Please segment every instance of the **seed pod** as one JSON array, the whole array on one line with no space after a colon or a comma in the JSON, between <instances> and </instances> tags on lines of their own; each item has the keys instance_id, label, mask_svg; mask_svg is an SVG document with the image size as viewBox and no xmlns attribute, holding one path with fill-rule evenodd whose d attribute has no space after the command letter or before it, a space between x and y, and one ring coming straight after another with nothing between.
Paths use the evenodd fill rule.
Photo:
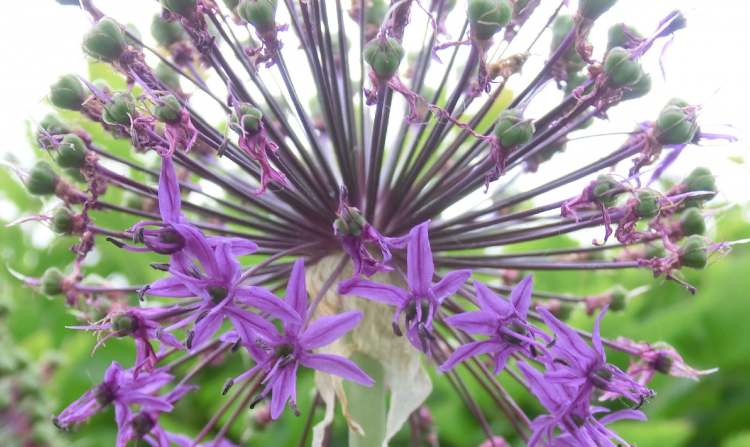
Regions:
<instances>
[{"instance_id":1,"label":"seed pod","mask_svg":"<svg viewBox=\"0 0 750 447\"><path fill-rule=\"evenodd\" d=\"M70 128L61 120L57 116L53 114L48 114L39 122L39 132L45 132L54 135L58 135L68 133L70 132Z\"/></svg>"},{"instance_id":2,"label":"seed pod","mask_svg":"<svg viewBox=\"0 0 750 447\"><path fill-rule=\"evenodd\" d=\"M112 19L105 17L95 24L84 37L83 48L85 52L95 58L109 62L116 61L126 48L126 40L120 26Z\"/></svg>"},{"instance_id":3,"label":"seed pod","mask_svg":"<svg viewBox=\"0 0 750 447\"><path fill-rule=\"evenodd\" d=\"M651 76L644 72L636 83L627 87L623 89L622 96L622 100L627 100L636 99L646 95L650 92L652 84Z\"/></svg>"},{"instance_id":4,"label":"seed pod","mask_svg":"<svg viewBox=\"0 0 750 447\"><path fill-rule=\"evenodd\" d=\"M172 94L168 94L160 97L154 109L154 116L160 121L167 123L174 123L179 121L182 108L182 106L178 99Z\"/></svg>"},{"instance_id":5,"label":"seed pod","mask_svg":"<svg viewBox=\"0 0 750 447\"><path fill-rule=\"evenodd\" d=\"M566 82L565 90L564 91L566 95L572 94L574 90L585 82L589 79L587 75L581 73L576 71L568 74Z\"/></svg>"},{"instance_id":6,"label":"seed pod","mask_svg":"<svg viewBox=\"0 0 750 447\"><path fill-rule=\"evenodd\" d=\"M126 336L132 334L136 329L137 331L138 322L130 315L124 313L113 316L111 323L112 324L111 328L119 337Z\"/></svg>"},{"instance_id":7,"label":"seed pod","mask_svg":"<svg viewBox=\"0 0 750 447\"><path fill-rule=\"evenodd\" d=\"M698 129L698 126L694 114L688 112L685 108L674 105L669 105L662 110L656 122L656 137L661 144L668 145L685 144L689 143L693 140Z\"/></svg>"},{"instance_id":8,"label":"seed pod","mask_svg":"<svg viewBox=\"0 0 750 447\"><path fill-rule=\"evenodd\" d=\"M680 227L682 234L686 236L697 235L703 235L706 229L704 217L697 208L688 208L681 213L680 218Z\"/></svg>"},{"instance_id":9,"label":"seed pod","mask_svg":"<svg viewBox=\"0 0 750 447\"><path fill-rule=\"evenodd\" d=\"M263 115L262 111L248 103L242 103L238 106L238 110L233 111L232 120L232 124L237 127L240 131L250 134L255 134L260 128Z\"/></svg>"},{"instance_id":10,"label":"seed pod","mask_svg":"<svg viewBox=\"0 0 750 447\"><path fill-rule=\"evenodd\" d=\"M707 263L707 245L705 239L699 235L692 235L687 238L682 245L679 251L679 260L681 265L689 268L698 269L703 269Z\"/></svg>"},{"instance_id":11,"label":"seed pod","mask_svg":"<svg viewBox=\"0 0 750 447\"><path fill-rule=\"evenodd\" d=\"M579 14L583 17L590 20L595 20L613 6L616 2L616 0L580 0L579 5Z\"/></svg>"},{"instance_id":12,"label":"seed pod","mask_svg":"<svg viewBox=\"0 0 750 447\"><path fill-rule=\"evenodd\" d=\"M619 183L613 176L603 174L598 176L596 180L595 185L592 191L594 199L607 207L613 206L617 199L617 195L621 192L613 192L620 187Z\"/></svg>"},{"instance_id":13,"label":"seed pod","mask_svg":"<svg viewBox=\"0 0 750 447\"><path fill-rule=\"evenodd\" d=\"M155 75L159 81L160 81L170 89L174 91L179 91L181 90L179 74L170 66L162 62L160 62L155 69Z\"/></svg>"},{"instance_id":14,"label":"seed pod","mask_svg":"<svg viewBox=\"0 0 750 447\"><path fill-rule=\"evenodd\" d=\"M567 35L573 28L575 23L573 18L568 15L562 15L557 17L552 26L552 39L550 51L555 52L560 46ZM565 68L569 75L582 69L586 64L581 57L574 45L571 45L561 57L565 64Z\"/></svg>"},{"instance_id":15,"label":"seed pod","mask_svg":"<svg viewBox=\"0 0 750 447\"><path fill-rule=\"evenodd\" d=\"M81 110L83 103L87 96L85 89L76 75L69 74L61 77L51 86L49 98L53 105L60 108L78 111Z\"/></svg>"},{"instance_id":16,"label":"seed pod","mask_svg":"<svg viewBox=\"0 0 750 447\"><path fill-rule=\"evenodd\" d=\"M360 0L360 3L364 3L365 8L364 19L365 24L377 28L382 24L389 7L385 0L372 0L371 2L366 0ZM359 19L357 16L356 20L358 23Z\"/></svg>"},{"instance_id":17,"label":"seed pod","mask_svg":"<svg viewBox=\"0 0 750 447\"><path fill-rule=\"evenodd\" d=\"M494 128L494 133L503 147L508 148L516 147L526 143L532 139L535 129L532 120L524 120L521 112L514 109L510 109L502 112Z\"/></svg>"},{"instance_id":18,"label":"seed pod","mask_svg":"<svg viewBox=\"0 0 750 447\"><path fill-rule=\"evenodd\" d=\"M346 207L345 211L341 213L339 218L336 219L334 223L337 236L360 236L366 223L365 219L357 208L353 207Z\"/></svg>"},{"instance_id":19,"label":"seed pod","mask_svg":"<svg viewBox=\"0 0 750 447\"><path fill-rule=\"evenodd\" d=\"M156 14L152 20L150 30L153 37L160 46L168 47L175 43L183 40L186 34L183 28L179 22L175 20L165 20L160 14Z\"/></svg>"},{"instance_id":20,"label":"seed pod","mask_svg":"<svg viewBox=\"0 0 750 447\"><path fill-rule=\"evenodd\" d=\"M622 286L616 285L609 293L609 310L614 312L618 312L624 310L626 306L626 298L627 292Z\"/></svg>"},{"instance_id":21,"label":"seed pod","mask_svg":"<svg viewBox=\"0 0 750 447\"><path fill-rule=\"evenodd\" d=\"M119 92L113 96L109 102L104 107L104 112L102 116L105 123L111 124L130 125L131 121L131 117L135 115L135 101L132 95L128 92Z\"/></svg>"},{"instance_id":22,"label":"seed pod","mask_svg":"<svg viewBox=\"0 0 750 447\"><path fill-rule=\"evenodd\" d=\"M634 28L623 23L618 23L609 28L608 35L608 40L607 51L608 51L615 47L632 48L633 39L642 39L642 35Z\"/></svg>"},{"instance_id":23,"label":"seed pod","mask_svg":"<svg viewBox=\"0 0 750 447\"><path fill-rule=\"evenodd\" d=\"M715 178L709 169L702 167L698 167L693 170L683 181L686 192L696 192L700 191L707 192L716 192L717 188L715 182ZM686 207L690 207L701 206L706 200L710 200L710 198L706 199L690 198L683 202Z\"/></svg>"},{"instance_id":24,"label":"seed pod","mask_svg":"<svg viewBox=\"0 0 750 447\"><path fill-rule=\"evenodd\" d=\"M54 213L51 220L51 227L54 232L60 234L70 234L73 232L75 224L74 220L74 216L72 212L68 209L64 207L59 207Z\"/></svg>"},{"instance_id":25,"label":"seed pod","mask_svg":"<svg viewBox=\"0 0 750 447\"><path fill-rule=\"evenodd\" d=\"M63 287L64 277L62 273L59 269L53 267L46 270L40 279L40 291L46 295L51 296L58 295L63 292Z\"/></svg>"},{"instance_id":26,"label":"seed pod","mask_svg":"<svg viewBox=\"0 0 750 447\"><path fill-rule=\"evenodd\" d=\"M638 217L649 219L657 216L660 210L659 197L656 192L649 190L643 190L638 193L637 199L638 203L635 208L635 211Z\"/></svg>"},{"instance_id":27,"label":"seed pod","mask_svg":"<svg viewBox=\"0 0 750 447\"><path fill-rule=\"evenodd\" d=\"M252 25L258 33L265 33L274 30L276 25L275 18L277 6L277 0L242 0L237 7L237 12L240 17Z\"/></svg>"},{"instance_id":28,"label":"seed pod","mask_svg":"<svg viewBox=\"0 0 750 447\"><path fill-rule=\"evenodd\" d=\"M620 47L615 47L608 52L605 58L603 66L604 70L608 77L610 84L616 87L622 87L636 84L639 80L643 73L642 69L639 63L631 59L629 51Z\"/></svg>"},{"instance_id":29,"label":"seed pod","mask_svg":"<svg viewBox=\"0 0 750 447\"><path fill-rule=\"evenodd\" d=\"M379 79L386 80L390 79L398 70L400 63L404 56L404 50L400 43L394 38L388 38L384 39L376 38L367 43L364 49L364 58Z\"/></svg>"},{"instance_id":30,"label":"seed pod","mask_svg":"<svg viewBox=\"0 0 750 447\"><path fill-rule=\"evenodd\" d=\"M469 0L468 7L468 17L472 36L479 41L485 41L490 39L506 25L510 21L513 9L510 3L506 0Z\"/></svg>"},{"instance_id":31,"label":"seed pod","mask_svg":"<svg viewBox=\"0 0 750 447\"><path fill-rule=\"evenodd\" d=\"M662 245L656 244L649 244L646 248L645 259L660 258L664 257L666 253Z\"/></svg>"},{"instance_id":32,"label":"seed pod","mask_svg":"<svg viewBox=\"0 0 750 447\"><path fill-rule=\"evenodd\" d=\"M49 195L54 194L59 178L58 176L49 164L43 161L41 161L36 163L30 172L30 175L26 185L29 192L34 195Z\"/></svg>"},{"instance_id":33,"label":"seed pod","mask_svg":"<svg viewBox=\"0 0 750 447\"><path fill-rule=\"evenodd\" d=\"M195 11L196 7L196 0L160 0L161 5L165 8L172 12L183 16L188 17Z\"/></svg>"},{"instance_id":34,"label":"seed pod","mask_svg":"<svg viewBox=\"0 0 750 447\"><path fill-rule=\"evenodd\" d=\"M74 134L69 134L64 136L58 148L57 162L60 167L65 168L74 168L78 169L82 167L85 162L87 148L85 143L81 138Z\"/></svg>"}]
</instances>

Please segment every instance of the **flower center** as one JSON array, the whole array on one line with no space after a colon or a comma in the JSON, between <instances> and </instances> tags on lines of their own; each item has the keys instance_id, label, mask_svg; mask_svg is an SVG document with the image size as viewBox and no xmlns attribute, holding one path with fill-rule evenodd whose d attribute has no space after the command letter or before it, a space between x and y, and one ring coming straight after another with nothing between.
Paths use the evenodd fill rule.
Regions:
<instances>
[{"instance_id":1,"label":"flower center","mask_svg":"<svg viewBox=\"0 0 750 447\"><path fill-rule=\"evenodd\" d=\"M138 327L138 323L136 319L131 316L127 314L120 314L113 317L112 322L112 329L119 337L125 336L131 334L136 331Z\"/></svg>"},{"instance_id":2,"label":"flower center","mask_svg":"<svg viewBox=\"0 0 750 447\"><path fill-rule=\"evenodd\" d=\"M502 331L500 335L501 338L508 343L517 345L523 343L520 339L512 335L507 333L508 330L516 334L523 335L527 335L527 328L517 321L513 321L506 326L507 331Z\"/></svg>"},{"instance_id":3,"label":"flower center","mask_svg":"<svg viewBox=\"0 0 750 447\"><path fill-rule=\"evenodd\" d=\"M277 347L275 353L278 358L284 358L290 356L294 353L294 346L288 343L281 345Z\"/></svg>"},{"instance_id":4,"label":"flower center","mask_svg":"<svg viewBox=\"0 0 750 447\"><path fill-rule=\"evenodd\" d=\"M113 389L109 385L102 383L97 386L94 393L97 403L103 407L108 405L113 402L115 398L115 394Z\"/></svg>"},{"instance_id":5,"label":"flower center","mask_svg":"<svg viewBox=\"0 0 750 447\"><path fill-rule=\"evenodd\" d=\"M208 286L207 290L212 299L215 304L219 303L227 297L228 293L228 288L221 286Z\"/></svg>"},{"instance_id":6,"label":"flower center","mask_svg":"<svg viewBox=\"0 0 750 447\"><path fill-rule=\"evenodd\" d=\"M141 412L133 418L131 423L134 431L139 438L141 438L147 434L152 430L155 425L155 422L152 417L145 413Z\"/></svg>"},{"instance_id":7,"label":"flower center","mask_svg":"<svg viewBox=\"0 0 750 447\"><path fill-rule=\"evenodd\" d=\"M421 318L420 322L426 323L429 314L430 308L429 303L422 299L416 298L407 305L405 311L405 315L407 323L413 321L417 318L417 304L419 303L420 308L421 312Z\"/></svg>"}]
</instances>

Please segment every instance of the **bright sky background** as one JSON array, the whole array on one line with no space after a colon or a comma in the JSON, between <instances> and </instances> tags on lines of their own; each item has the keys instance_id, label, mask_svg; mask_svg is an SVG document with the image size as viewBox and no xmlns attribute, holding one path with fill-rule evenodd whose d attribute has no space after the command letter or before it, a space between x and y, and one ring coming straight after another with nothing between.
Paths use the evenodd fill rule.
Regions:
<instances>
[{"instance_id":1,"label":"bright sky background","mask_svg":"<svg viewBox=\"0 0 750 447\"><path fill-rule=\"evenodd\" d=\"M592 37L593 42L604 42L606 30L614 22L624 22L633 25L646 35L654 29L659 19L675 8L681 9L688 18L688 28L679 32L664 57L666 80L662 79L657 64L661 43L643 63L655 80L654 87L646 99L618 106L610 114L612 125L602 127L611 131L629 131L638 122L654 118L667 99L677 95L704 107L700 121L704 130L722 130L721 125L732 124L741 138L750 131L750 90L747 86L750 79L750 63L746 56L750 42L750 2L738 0L620 0L618 4L599 21ZM51 0L14 2L0 17L0 95L2 102L0 113L0 160L12 154L24 165L30 164L32 153L25 132L27 120L39 119L49 110L45 98L49 86L59 75L70 72L84 74L86 70L86 61L80 49L82 37L89 27L87 16L75 7L64 7ZM722 192L729 201L750 200L750 169L747 164L738 160L747 158L748 142L744 139L728 147L707 147L690 149L678 163L691 167L710 156ZM95 3L105 12L121 21L135 23L149 40L148 23L158 7L153 0L99 0ZM603 138L590 139L592 147L614 144ZM548 44L544 43L536 47L540 55L548 51ZM523 77L517 82L525 82L529 77ZM416 7L413 14L420 14Z\"/></svg>"}]
</instances>

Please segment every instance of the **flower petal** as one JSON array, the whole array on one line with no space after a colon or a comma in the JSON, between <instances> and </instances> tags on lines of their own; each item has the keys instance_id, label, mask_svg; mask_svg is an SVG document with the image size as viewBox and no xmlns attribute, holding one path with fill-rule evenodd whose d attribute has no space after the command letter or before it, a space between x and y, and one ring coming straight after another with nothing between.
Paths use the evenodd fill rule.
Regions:
<instances>
[{"instance_id":1,"label":"flower petal","mask_svg":"<svg viewBox=\"0 0 750 447\"><path fill-rule=\"evenodd\" d=\"M429 220L415 227L410 232L410 237L407 249L407 279L410 289L420 295L426 295L427 290L431 287L434 270L434 266L432 254L429 242L428 230Z\"/></svg>"},{"instance_id":2,"label":"flower petal","mask_svg":"<svg viewBox=\"0 0 750 447\"><path fill-rule=\"evenodd\" d=\"M472 311L458 314L446 318L445 321L450 325L471 334L492 335L497 331L498 323L498 318L493 314L483 311Z\"/></svg>"},{"instance_id":3,"label":"flower petal","mask_svg":"<svg viewBox=\"0 0 750 447\"><path fill-rule=\"evenodd\" d=\"M231 248L231 253L235 256L239 256L248 255L254 253L258 248L257 244L247 239L238 237L211 236L206 238L210 246L214 248L224 243L229 243Z\"/></svg>"},{"instance_id":4,"label":"flower petal","mask_svg":"<svg viewBox=\"0 0 750 447\"><path fill-rule=\"evenodd\" d=\"M286 297L287 302L295 309L301 320L306 318L308 302L308 298L306 286L304 264L304 259L300 258L293 265L287 286Z\"/></svg>"},{"instance_id":5,"label":"flower petal","mask_svg":"<svg viewBox=\"0 0 750 447\"><path fill-rule=\"evenodd\" d=\"M379 302L391 305L400 306L403 302L407 300L408 296L406 292L398 287L387 284L383 284L359 278L353 278L339 284L339 294L349 295L353 295Z\"/></svg>"},{"instance_id":6,"label":"flower petal","mask_svg":"<svg viewBox=\"0 0 750 447\"><path fill-rule=\"evenodd\" d=\"M497 342L486 340L479 341L474 341L458 347L444 363L438 368L442 372L450 370L458 364L468 359L468 358L496 351L501 347Z\"/></svg>"},{"instance_id":7,"label":"flower petal","mask_svg":"<svg viewBox=\"0 0 750 447\"><path fill-rule=\"evenodd\" d=\"M471 275L471 270L458 270L446 274L439 282L432 287L432 290L438 302L442 302L445 298L454 294L466 281Z\"/></svg>"},{"instance_id":8,"label":"flower petal","mask_svg":"<svg viewBox=\"0 0 750 447\"><path fill-rule=\"evenodd\" d=\"M190 297L195 295L193 293L189 288L185 286L184 281L180 278L174 276L170 276L158 280L152 283L147 289L145 293L149 295L165 297Z\"/></svg>"},{"instance_id":9,"label":"flower petal","mask_svg":"<svg viewBox=\"0 0 750 447\"><path fill-rule=\"evenodd\" d=\"M191 342L192 340L191 348L196 348L200 346L212 336L219 328L225 316L224 312L209 312L206 316L196 323L195 323L193 336Z\"/></svg>"},{"instance_id":10,"label":"flower petal","mask_svg":"<svg viewBox=\"0 0 750 447\"><path fill-rule=\"evenodd\" d=\"M513 310L509 303L503 298L493 292L489 287L478 281L474 281L477 303L484 311L491 312L504 319L509 317L513 314Z\"/></svg>"},{"instance_id":11,"label":"flower petal","mask_svg":"<svg viewBox=\"0 0 750 447\"><path fill-rule=\"evenodd\" d=\"M159 179L158 196L159 209L162 220L166 223L179 222L181 214L181 200L179 184L171 157L162 157L161 171Z\"/></svg>"},{"instance_id":12,"label":"flower petal","mask_svg":"<svg viewBox=\"0 0 750 447\"><path fill-rule=\"evenodd\" d=\"M287 302L262 287L251 286L249 287L238 288L235 292L235 298L236 302L248 305L256 308L286 322L300 324L302 319L296 310Z\"/></svg>"},{"instance_id":13,"label":"flower petal","mask_svg":"<svg viewBox=\"0 0 750 447\"><path fill-rule=\"evenodd\" d=\"M309 368L314 369L338 376L348 380L368 387L374 385L374 380L371 378L353 362L343 357L329 354L310 354L306 353L300 357L300 363Z\"/></svg>"},{"instance_id":14,"label":"flower petal","mask_svg":"<svg viewBox=\"0 0 750 447\"><path fill-rule=\"evenodd\" d=\"M358 311L351 311L342 313L337 315L319 318L310 324L299 337L299 343L304 349L311 350L327 345L338 339L358 325L363 317L362 313Z\"/></svg>"},{"instance_id":15,"label":"flower petal","mask_svg":"<svg viewBox=\"0 0 750 447\"><path fill-rule=\"evenodd\" d=\"M274 420L278 418L284 410L286 402L291 399L292 403L296 405L296 375L298 364L297 362L293 362L280 370L272 388L271 409L271 416Z\"/></svg>"},{"instance_id":16,"label":"flower petal","mask_svg":"<svg viewBox=\"0 0 750 447\"><path fill-rule=\"evenodd\" d=\"M521 318L526 319L529 307L530 308L533 283L533 279L531 275L528 275L514 287L509 297L509 299L516 311Z\"/></svg>"},{"instance_id":17,"label":"flower petal","mask_svg":"<svg viewBox=\"0 0 750 447\"><path fill-rule=\"evenodd\" d=\"M601 321L608 310L606 306L599 314L595 320L595 321L592 333L592 344L595 350L599 355L603 363L606 361L606 354L603 347L600 331Z\"/></svg>"},{"instance_id":18,"label":"flower petal","mask_svg":"<svg viewBox=\"0 0 750 447\"><path fill-rule=\"evenodd\" d=\"M547 325L553 332L555 336L555 340L553 350L560 354L564 355L578 364L584 364L592 359L596 354L583 340L574 330L556 318L546 309L539 307L539 312Z\"/></svg>"}]
</instances>

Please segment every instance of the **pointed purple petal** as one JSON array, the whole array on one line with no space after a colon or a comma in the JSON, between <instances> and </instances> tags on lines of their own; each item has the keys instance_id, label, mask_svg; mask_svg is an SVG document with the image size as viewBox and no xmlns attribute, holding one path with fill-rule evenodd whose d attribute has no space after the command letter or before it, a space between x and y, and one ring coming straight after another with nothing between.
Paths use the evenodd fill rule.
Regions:
<instances>
[{"instance_id":1,"label":"pointed purple petal","mask_svg":"<svg viewBox=\"0 0 750 447\"><path fill-rule=\"evenodd\" d=\"M595 353L574 330L556 318L546 309L539 307L539 311L544 321L554 333L555 337L555 343L553 349L558 352L564 354L582 364L586 360L590 360Z\"/></svg>"},{"instance_id":2,"label":"pointed purple petal","mask_svg":"<svg viewBox=\"0 0 750 447\"><path fill-rule=\"evenodd\" d=\"M160 213L162 220L166 223L178 222L180 218L181 204L180 190L174 166L170 157L163 157L162 160L161 170L159 179L158 198Z\"/></svg>"},{"instance_id":3,"label":"pointed purple petal","mask_svg":"<svg viewBox=\"0 0 750 447\"><path fill-rule=\"evenodd\" d=\"M155 296L168 297L190 297L194 295L188 287L186 287L182 279L174 276L170 276L158 280L151 284L146 291L146 294Z\"/></svg>"},{"instance_id":4,"label":"pointed purple petal","mask_svg":"<svg viewBox=\"0 0 750 447\"><path fill-rule=\"evenodd\" d=\"M304 259L300 258L294 262L287 286L286 301L294 308L301 319L305 319L307 315L308 298L305 279L304 263Z\"/></svg>"},{"instance_id":5,"label":"pointed purple petal","mask_svg":"<svg viewBox=\"0 0 750 447\"><path fill-rule=\"evenodd\" d=\"M375 301L397 306L401 305L408 297L405 291L397 287L387 284L382 284L367 280L358 278L345 281L339 284L339 293L346 295L354 295Z\"/></svg>"},{"instance_id":6,"label":"pointed purple petal","mask_svg":"<svg viewBox=\"0 0 750 447\"><path fill-rule=\"evenodd\" d=\"M298 324L303 321L297 311L288 303L264 288L252 286L248 287L238 288L235 292L235 298L236 302L251 306L289 323Z\"/></svg>"},{"instance_id":7,"label":"pointed purple petal","mask_svg":"<svg viewBox=\"0 0 750 447\"><path fill-rule=\"evenodd\" d=\"M245 238L216 236L207 237L209 245L215 248L216 247L224 243L229 243L231 247L231 251L234 256L241 256L254 253L258 248L257 244Z\"/></svg>"},{"instance_id":8,"label":"pointed purple petal","mask_svg":"<svg viewBox=\"0 0 750 447\"><path fill-rule=\"evenodd\" d=\"M287 401L291 399L295 404L296 396L296 379L297 363L295 362L281 369L278 373L279 375L274 383L272 388L271 411L271 417L275 420L280 416L284 409Z\"/></svg>"},{"instance_id":9,"label":"pointed purple petal","mask_svg":"<svg viewBox=\"0 0 750 447\"><path fill-rule=\"evenodd\" d=\"M529 307L530 307L533 284L533 279L531 275L528 275L514 287L509 297L509 299L516 311L521 318L526 319Z\"/></svg>"},{"instance_id":10,"label":"pointed purple petal","mask_svg":"<svg viewBox=\"0 0 750 447\"><path fill-rule=\"evenodd\" d=\"M592 333L592 344L595 350L599 355L602 361L606 361L606 354L603 347L600 331L601 321L608 310L606 306L599 314L595 320L595 321Z\"/></svg>"},{"instance_id":11,"label":"pointed purple petal","mask_svg":"<svg viewBox=\"0 0 750 447\"><path fill-rule=\"evenodd\" d=\"M442 372L450 370L458 364L463 362L469 358L480 355L496 351L500 347L498 343L486 340L474 341L458 347L444 363L438 368Z\"/></svg>"},{"instance_id":12,"label":"pointed purple petal","mask_svg":"<svg viewBox=\"0 0 750 447\"><path fill-rule=\"evenodd\" d=\"M434 295L439 302L452 295L462 286L471 275L471 270L457 270L447 274L436 284L432 288Z\"/></svg>"},{"instance_id":13,"label":"pointed purple petal","mask_svg":"<svg viewBox=\"0 0 750 447\"><path fill-rule=\"evenodd\" d=\"M434 266L432 254L429 242L428 230L429 220L413 228L410 233L410 238L407 249L407 278L410 289L415 292L421 295L426 295L426 293L431 286L434 272Z\"/></svg>"},{"instance_id":14,"label":"pointed purple petal","mask_svg":"<svg viewBox=\"0 0 750 447\"><path fill-rule=\"evenodd\" d=\"M491 312L502 318L506 318L511 316L513 312L513 309L507 301L493 292L489 287L478 281L474 281L477 303L484 312Z\"/></svg>"},{"instance_id":15,"label":"pointed purple petal","mask_svg":"<svg viewBox=\"0 0 750 447\"><path fill-rule=\"evenodd\" d=\"M195 324L191 347L195 348L199 347L213 335L219 328L225 316L223 312L210 312L206 316Z\"/></svg>"},{"instance_id":16,"label":"pointed purple petal","mask_svg":"<svg viewBox=\"0 0 750 447\"><path fill-rule=\"evenodd\" d=\"M493 314L483 311L472 311L458 314L448 317L445 321L450 325L471 334L491 335L497 332L498 318Z\"/></svg>"},{"instance_id":17,"label":"pointed purple petal","mask_svg":"<svg viewBox=\"0 0 750 447\"><path fill-rule=\"evenodd\" d=\"M646 415L642 411L629 409L624 409L612 413L602 417L599 422L605 425L614 422L625 419L643 421L647 420Z\"/></svg>"},{"instance_id":18,"label":"pointed purple petal","mask_svg":"<svg viewBox=\"0 0 750 447\"><path fill-rule=\"evenodd\" d=\"M299 337L299 343L304 349L311 350L327 345L338 339L358 325L363 317L363 313L356 311L352 311L342 313L337 315L319 318L309 325Z\"/></svg>"},{"instance_id":19,"label":"pointed purple petal","mask_svg":"<svg viewBox=\"0 0 750 447\"><path fill-rule=\"evenodd\" d=\"M314 369L338 376L348 380L368 387L374 385L374 380L371 378L353 362L343 357L329 354L306 354L300 357L300 363L309 368Z\"/></svg>"},{"instance_id":20,"label":"pointed purple petal","mask_svg":"<svg viewBox=\"0 0 750 447\"><path fill-rule=\"evenodd\" d=\"M258 315L238 308L233 306L229 306L225 309L226 315L231 319L235 329L243 340L247 343L255 343L255 336L259 336L266 340L273 340L277 338L278 334L275 326L271 323Z\"/></svg>"}]
</instances>

